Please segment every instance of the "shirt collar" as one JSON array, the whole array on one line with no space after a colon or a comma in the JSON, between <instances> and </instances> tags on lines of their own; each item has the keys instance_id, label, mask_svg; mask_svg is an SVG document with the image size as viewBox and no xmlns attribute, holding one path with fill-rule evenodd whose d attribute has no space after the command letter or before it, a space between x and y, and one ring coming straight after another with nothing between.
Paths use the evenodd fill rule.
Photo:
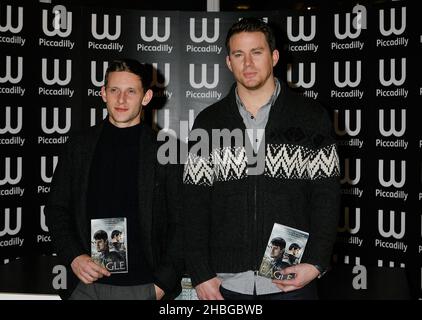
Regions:
<instances>
[{"instance_id":1,"label":"shirt collar","mask_svg":"<svg viewBox=\"0 0 422 320\"><path fill-rule=\"evenodd\" d=\"M275 102L278 97L281 90L281 88L279 80L276 78L274 78L275 86L274 92L273 93L267 103L262 106L272 106ZM238 94L238 91L236 86L235 91L235 93L236 103L239 108L240 109L244 109L242 110L246 111L246 108L240 98Z\"/></svg>"}]
</instances>

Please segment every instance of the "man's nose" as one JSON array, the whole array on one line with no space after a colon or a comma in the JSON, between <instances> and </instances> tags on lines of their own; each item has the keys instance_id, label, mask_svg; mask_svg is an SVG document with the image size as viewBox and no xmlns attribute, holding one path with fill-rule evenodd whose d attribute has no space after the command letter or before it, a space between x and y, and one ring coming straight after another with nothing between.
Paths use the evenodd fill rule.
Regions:
<instances>
[{"instance_id":1,"label":"man's nose","mask_svg":"<svg viewBox=\"0 0 422 320\"><path fill-rule=\"evenodd\" d=\"M245 65L248 66L252 65L253 63L252 56L250 54L246 54L245 57Z\"/></svg>"},{"instance_id":2,"label":"man's nose","mask_svg":"<svg viewBox=\"0 0 422 320\"><path fill-rule=\"evenodd\" d=\"M126 99L126 93L123 91L122 90L119 94L118 99L119 103L124 103Z\"/></svg>"}]
</instances>

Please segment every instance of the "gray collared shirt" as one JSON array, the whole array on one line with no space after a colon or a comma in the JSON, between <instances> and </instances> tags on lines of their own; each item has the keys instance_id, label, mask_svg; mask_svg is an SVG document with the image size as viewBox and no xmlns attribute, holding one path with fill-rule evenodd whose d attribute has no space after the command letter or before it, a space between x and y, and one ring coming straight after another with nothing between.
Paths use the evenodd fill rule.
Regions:
<instances>
[{"instance_id":1,"label":"gray collared shirt","mask_svg":"<svg viewBox=\"0 0 422 320\"><path fill-rule=\"evenodd\" d=\"M216 275L222 280L222 285L225 289L239 293L253 295L255 290L256 294L261 295L266 294L277 293L281 291L272 281L271 279L257 275L257 272L251 270L239 273L220 273ZM235 90L236 100L239 112L247 129L249 139L255 151L258 150L265 132L265 128L268 121L270 111L272 106L276 100L281 90L279 81L275 77L275 83L276 87L273 94L270 98L269 101L258 110L256 117L247 111L236 91ZM263 251L261 255L265 255Z\"/></svg>"},{"instance_id":2,"label":"gray collared shirt","mask_svg":"<svg viewBox=\"0 0 422 320\"><path fill-rule=\"evenodd\" d=\"M242 102L239 96L236 87L235 93L236 101L238 108L240 114L246 127L248 135L250 142L256 152L258 150L264 135L266 125L268 121L270 111L272 106L276 100L281 90L280 84L277 78L274 78L276 86L274 92L270 98L268 102L258 109L256 116L253 116L246 108Z\"/></svg>"}]
</instances>

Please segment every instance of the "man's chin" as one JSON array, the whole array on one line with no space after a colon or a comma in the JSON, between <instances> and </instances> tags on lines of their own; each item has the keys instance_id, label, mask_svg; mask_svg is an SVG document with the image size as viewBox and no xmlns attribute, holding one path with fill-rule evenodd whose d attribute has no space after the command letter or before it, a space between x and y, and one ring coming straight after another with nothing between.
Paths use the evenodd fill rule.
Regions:
<instances>
[{"instance_id":1,"label":"man's chin","mask_svg":"<svg viewBox=\"0 0 422 320\"><path fill-rule=\"evenodd\" d=\"M261 88L263 84L263 83L256 81L248 81L243 84L246 89L251 90L257 90Z\"/></svg>"}]
</instances>

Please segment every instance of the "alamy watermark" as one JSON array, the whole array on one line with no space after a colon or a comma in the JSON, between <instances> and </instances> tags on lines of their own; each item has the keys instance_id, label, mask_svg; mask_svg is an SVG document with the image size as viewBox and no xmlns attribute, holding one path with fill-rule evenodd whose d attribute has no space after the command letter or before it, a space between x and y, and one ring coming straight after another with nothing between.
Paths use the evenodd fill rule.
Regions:
<instances>
[{"instance_id":1,"label":"alamy watermark","mask_svg":"<svg viewBox=\"0 0 422 320\"><path fill-rule=\"evenodd\" d=\"M248 175L259 175L264 172L265 164L265 129L249 129L243 130L239 128L231 130L226 128L206 130L201 128L195 128L191 130L190 122L181 120L179 123L179 135L175 130L168 128L161 129L158 134L157 140L164 143L159 148L157 152L157 159L159 163L163 165L170 164L186 164L188 153L204 159L208 162L215 162L215 154L222 154L219 161L233 162L246 160ZM245 157L241 158L240 150ZM165 117L169 117L169 113L165 113ZM231 150L228 153L222 150ZM169 123L168 118L164 123Z\"/></svg>"}]
</instances>

